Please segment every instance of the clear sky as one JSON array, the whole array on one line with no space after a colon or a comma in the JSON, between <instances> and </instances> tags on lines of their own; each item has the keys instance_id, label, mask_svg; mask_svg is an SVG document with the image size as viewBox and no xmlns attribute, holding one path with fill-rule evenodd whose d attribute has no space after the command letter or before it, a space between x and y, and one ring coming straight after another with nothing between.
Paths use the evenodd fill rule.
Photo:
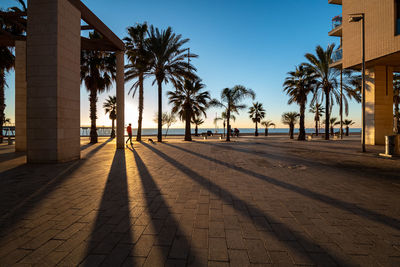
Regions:
<instances>
[{"instance_id":1,"label":"clear sky","mask_svg":"<svg viewBox=\"0 0 400 267\"><path fill-rule=\"evenodd\" d=\"M264 0L150 0L144 1L122 0L86 0L82 1L122 39L126 34L126 28L137 23L147 22L162 29L171 26L175 32L191 40L188 44L192 52L199 55L198 59L192 60L212 97L218 97L223 88L241 84L254 90L257 95L256 100L263 103L267 112L267 119L276 122L278 127L283 127L280 121L281 113L288 111L298 111L298 105L287 105L288 98L282 91L282 84L288 71L294 70L295 65L305 61L303 54L314 51L317 44L325 47L330 43L339 43L339 38L327 36L331 26L331 19L335 16L341 14L341 6L329 5L327 0L282 0L278 1ZM156 127L153 118L156 108L157 91L149 79L145 85L144 128ZM6 116L14 120L14 76L12 72L8 76L9 88L6 89ZM126 95L126 122L137 126L137 98ZM89 125L88 96L86 89L81 86L81 125ZM102 104L107 96L116 94L114 86L110 91L99 96L98 109L98 125L110 125L110 121L104 114ZM359 127L361 109L359 104L351 103L349 118L356 121L355 127ZM246 108L232 127L254 127L248 117ZM209 108L207 122L201 127L212 127L216 113L220 114L221 110ZM305 127L313 127L313 114L307 114ZM15 3L11 0L2 0L2 8ZM164 93L163 104L164 111L170 110ZM164 92L172 88L167 84L164 88ZM183 123L177 123L172 127L182 127ZM338 110L336 106L333 116L338 116ZM132 83L126 83L127 92ZM250 99L247 103L252 104Z\"/></svg>"}]
</instances>

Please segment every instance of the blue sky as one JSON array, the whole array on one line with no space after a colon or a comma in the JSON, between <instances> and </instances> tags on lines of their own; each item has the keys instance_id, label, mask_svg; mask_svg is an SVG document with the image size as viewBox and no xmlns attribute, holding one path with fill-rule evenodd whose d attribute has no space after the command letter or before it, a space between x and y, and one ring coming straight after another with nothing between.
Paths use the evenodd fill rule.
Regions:
<instances>
[{"instance_id":1,"label":"blue sky","mask_svg":"<svg viewBox=\"0 0 400 267\"><path fill-rule=\"evenodd\" d=\"M219 97L221 89L239 84L253 89L257 95L256 100L263 103L267 112L267 118L282 126L279 119L284 111L298 111L298 105L287 105L288 98L282 91L282 85L287 73L304 60L305 53L314 51L317 44L326 47L330 42L340 42L338 38L329 37L327 33L331 28L331 18L341 13L341 6L329 5L327 0L283 0L279 1L259 0L204 0L200 1L190 0L156 0L138 1L116 0L111 2L107 0L86 0L82 1L122 39L126 34L126 27L136 23L147 22L161 28L172 27L175 32L191 40L188 44L192 52L198 54L199 58L192 61L198 70L198 74L203 80L213 97ZM156 88L151 86L151 80L147 80L145 87L144 127L150 128L156 126L153 120L156 104ZM7 104L6 115L14 119L14 76L11 72L8 77L9 88L6 90ZM137 100L126 95L126 123L131 122L136 128L137 120ZM86 89L81 87L81 124L89 125L88 100ZM98 107L98 126L111 124L101 108L103 100L110 94L116 94L113 87L110 92L100 95ZM247 110L243 110L233 127L253 127L252 122L248 119ZM360 105L351 103L349 118L356 121L356 127L360 126ZM210 109L204 127L213 127L213 120L218 109ZM313 127L312 114L307 114L306 127ZM164 94L164 110L170 110ZM5 0L5 7L14 1ZM338 109L334 107L334 116L338 115ZM131 84L127 82L126 86L127 92ZM182 127L181 122L172 127ZM164 92L172 88L166 85ZM250 100L246 103L251 104Z\"/></svg>"}]
</instances>

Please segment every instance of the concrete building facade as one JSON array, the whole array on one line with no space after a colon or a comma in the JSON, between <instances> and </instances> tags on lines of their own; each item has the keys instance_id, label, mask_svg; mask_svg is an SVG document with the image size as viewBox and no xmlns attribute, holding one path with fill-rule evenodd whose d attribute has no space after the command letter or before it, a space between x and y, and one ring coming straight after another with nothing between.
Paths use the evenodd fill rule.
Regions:
<instances>
[{"instance_id":1,"label":"concrete building facade","mask_svg":"<svg viewBox=\"0 0 400 267\"><path fill-rule=\"evenodd\" d=\"M364 14L365 30L366 86L365 90L366 112L365 118L366 120L366 144L375 145L385 144L385 135L393 135L393 72L400 71L400 29L398 8L400 8L400 0L327 0L331 4L342 5L342 15L339 23L333 23L333 28L329 33L330 36L336 36L341 38L341 46L335 51L332 67L361 70L362 64L362 21L357 23L350 22L350 15L355 14Z\"/></svg>"}]
</instances>

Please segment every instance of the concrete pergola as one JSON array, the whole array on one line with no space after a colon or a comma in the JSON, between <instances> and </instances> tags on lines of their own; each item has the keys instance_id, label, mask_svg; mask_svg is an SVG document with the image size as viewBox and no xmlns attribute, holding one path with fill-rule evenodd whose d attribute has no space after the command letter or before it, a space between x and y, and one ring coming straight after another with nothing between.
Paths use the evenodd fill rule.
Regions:
<instances>
[{"instance_id":1,"label":"concrete pergola","mask_svg":"<svg viewBox=\"0 0 400 267\"><path fill-rule=\"evenodd\" d=\"M28 163L64 162L80 158L80 62L81 50L111 51L116 53L116 86L117 108L117 148L124 148L124 43L94 14L79 0L28 0L28 7L26 36L14 36L3 34L0 39L0 45L15 45L15 113L16 135L16 151L26 151ZM91 40L81 36L81 30L96 30L103 36L104 40ZM81 26L81 20L85 21L87 25Z\"/></svg>"}]
</instances>

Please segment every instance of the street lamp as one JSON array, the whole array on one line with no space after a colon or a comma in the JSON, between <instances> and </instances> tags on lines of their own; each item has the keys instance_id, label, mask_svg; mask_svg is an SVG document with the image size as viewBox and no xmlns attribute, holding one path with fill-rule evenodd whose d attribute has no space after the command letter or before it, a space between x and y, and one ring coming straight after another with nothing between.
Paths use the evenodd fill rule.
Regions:
<instances>
[{"instance_id":1,"label":"street lamp","mask_svg":"<svg viewBox=\"0 0 400 267\"><path fill-rule=\"evenodd\" d=\"M350 14L349 22L351 23L354 22L358 22L362 21L362 152L366 152L365 143L365 130L366 126L365 117L365 69L365 15L364 13L361 13L357 14Z\"/></svg>"}]
</instances>

